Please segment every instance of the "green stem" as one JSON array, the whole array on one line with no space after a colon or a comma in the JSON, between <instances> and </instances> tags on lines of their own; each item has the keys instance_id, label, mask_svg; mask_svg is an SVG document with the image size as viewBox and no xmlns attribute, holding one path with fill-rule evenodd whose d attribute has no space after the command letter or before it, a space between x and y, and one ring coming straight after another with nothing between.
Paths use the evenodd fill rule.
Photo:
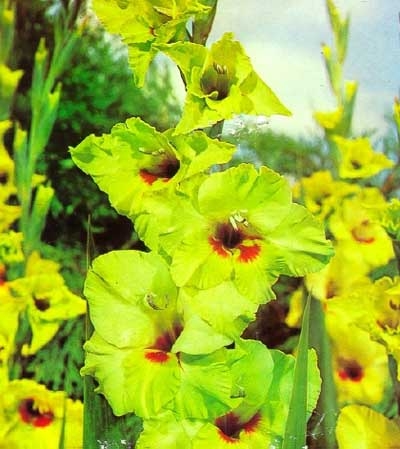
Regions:
<instances>
[{"instance_id":1,"label":"green stem","mask_svg":"<svg viewBox=\"0 0 400 449\"><path fill-rule=\"evenodd\" d=\"M333 375L332 358L330 341L326 331L324 314L321 302L314 299L311 304L311 316L310 320L312 324L310 338L312 347L316 349L318 356L319 365L322 381L321 392L316 411L322 419L320 424L321 428L321 433L323 440L318 447L324 447L324 449L333 449L337 448L335 434L335 430L338 411L336 391Z\"/></svg>"},{"instance_id":2,"label":"green stem","mask_svg":"<svg viewBox=\"0 0 400 449\"><path fill-rule=\"evenodd\" d=\"M397 264L397 268L399 275L400 273L400 241L398 240L392 240L392 243L396 259Z\"/></svg>"},{"instance_id":3,"label":"green stem","mask_svg":"<svg viewBox=\"0 0 400 449\"><path fill-rule=\"evenodd\" d=\"M398 418L400 415L400 382L398 378L398 368L397 363L395 359L392 355L389 355L389 369L393 385L394 394L394 398L396 402L397 406L396 414Z\"/></svg>"},{"instance_id":4,"label":"green stem","mask_svg":"<svg viewBox=\"0 0 400 449\"><path fill-rule=\"evenodd\" d=\"M205 45L211 30L215 17L217 6L218 0L213 0L209 14L205 16L205 18L198 19L193 22L192 31L192 42L202 45Z\"/></svg>"}]
</instances>

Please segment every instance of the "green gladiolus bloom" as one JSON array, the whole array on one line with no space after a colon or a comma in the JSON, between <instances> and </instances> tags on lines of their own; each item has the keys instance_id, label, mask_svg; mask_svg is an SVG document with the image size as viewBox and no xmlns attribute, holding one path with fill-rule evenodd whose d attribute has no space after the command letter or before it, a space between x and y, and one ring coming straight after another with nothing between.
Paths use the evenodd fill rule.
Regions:
<instances>
[{"instance_id":1,"label":"green gladiolus bloom","mask_svg":"<svg viewBox=\"0 0 400 449\"><path fill-rule=\"evenodd\" d=\"M171 278L167 264L158 254L135 251L115 251L96 258L88 275L85 286L85 294L88 299L91 319L96 331L85 345L86 359L82 373L94 376L99 382L98 391L104 394L117 416L131 412L145 418L152 417L171 406L171 402L178 404L180 412L183 416L195 418L207 418L224 412L239 401L231 396L232 380L230 369L226 362L227 356L223 347L231 343L232 339L220 334L199 317L192 314L187 319L177 303L177 289Z\"/></svg>"},{"instance_id":2,"label":"green gladiolus bloom","mask_svg":"<svg viewBox=\"0 0 400 449\"><path fill-rule=\"evenodd\" d=\"M199 187L197 193L192 200L192 207L197 211L197 219L189 222L180 241L176 242L176 248L170 254L172 258L171 273L178 286L191 286L202 289L210 288L227 281L233 281L240 294L256 302L261 302L274 297L271 287L281 274L300 276L319 270L328 262L332 254L332 248L325 238L322 226L302 206L292 203L290 189L284 178L266 167L262 167L258 173L254 167L243 164L238 167L210 175Z\"/></svg>"},{"instance_id":3,"label":"green gladiolus bloom","mask_svg":"<svg viewBox=\"0 0 400 449\"><path fill-rule=\"evenodd\" d=\"M158 0L150 2L143 0L93 0L93 6L96 13L108 32L121 35L123 42L128 45L129 61L137 84L140 88L144 83L147 70L151 62L158 52L156 44L165 43L186 38L186 23L193 16L206 13L210 9L202 1L188 0L174 0L170 1Z\"/></svg>"},{"instance_id":4,"label":"green gladiolus bloom","mask_svg":"<svg viewBox=\"0 0 400 449\"><path fill-rule=\"evenodd\" d=\"M208 127L222 120L229 119L235 114L251 114L268 116L275 114L290 115L289 111L279 100L270 88L262 81L254 70L250 61L239 41L233 41L233 33L226 33L219 41L213 44L209 50L200 45L187 42L181 42L158 46L158 48L172 58L180 68L184 76L187 87L187 95L181 120L176 128L176 133L186 133L194 129Z\"/></svg>"},{"instance_id":5,"label":"green gladiolus bloom","mask_svg":"<svg viewBox=\"0 0 400 449\"><path fill-rule=\"evenodd\" d=\"M172 132L160 133L154 128L137 118L132 118L113 127L110 134L105 134L101 137L89 136L75 148L71 149L72 159L84 172L92 176L99 188L108 194L111 204L120 213L134 219L142 212L157 213L159 219L161 210L165 205L167 196L172 195L166 211L167 215L171 213L173 200L179 201L175 194L176 189L180 189L183 181L206 171L213 165L226 163L230 160L235 149L233 145L211 139L202 132L195 132L185 138L181 136L173 137Z\"/></svg>"},{"instance_id":6,"label":"green gladiolus bloom","mask_svg":"<svg viewBox=\"0 0 400 449\"><path fill-rule=\"evenodd\" d=\"M283 438L289 407L287 398L290 397L293 386L294 364L294 358L277 351L270 351L257 341L247 340L238 342L237 348L231 352L242 352L242 358L232 357L231 368L235 379L236 389L235 395L243 395L243 400L240 405L212 419L204 420L177 420L174 414L164 413L150 420L144 420L144 430L137 443L138 449L149 447L159 447L166 449L181 447L196 449L207 449L211 447L218 449L225 449L233 446L242 449L264 449L273 445L279 447ZM321 381L319 375L314 351L309 354L309 376L307 406L308 417L315 406L319 395ZM184 446L179 445L184 442Z\"/></svg>"}]
</instances>

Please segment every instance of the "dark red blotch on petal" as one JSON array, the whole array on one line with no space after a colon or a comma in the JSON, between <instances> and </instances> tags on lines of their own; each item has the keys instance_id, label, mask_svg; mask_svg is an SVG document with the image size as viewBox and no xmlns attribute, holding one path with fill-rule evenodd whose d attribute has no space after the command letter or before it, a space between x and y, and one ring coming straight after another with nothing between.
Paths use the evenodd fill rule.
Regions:
<instances>
[{"instance_id":1,"label":"dark red blotch on petal","mask_svg":"<svg viewBox=\"0 0 400 449\"><path fill-rule=\"evenodd\" d=\"M340 363L340 367L338 371L339 377L343 380L349 380L355 382L360 382L364 375L364 372L362 367L357 361L353 360L342 360Z\"/></svg>"},{"instance_id":2,"label":"dark red blotch on petal","mask_svg":"<svg viewBox=\"0 0 400 449\"><path fill-rule=\"evenodd\" d=\"M240 433L242 430L247 433L251 433L255 431L261 419L261 415L257 412L251 419L244 423L240 422L239 416L232 412L229 413L216 419L215 422L216 427L218 427L218 432L221 438L225 441L229 443L235 443L239 442Z\"/></svg>"},{"instance_id":3,"label":"dark red blotch on petal","mask_svg":"<svg viewBox=\"0 0 400 449\"><path fill-rule=\"evenodd\" d=\"M149 169L142 169L139 173L141 177L148 185L152 185L156 180L160 179L167 182L177 173L180 167L180 163L178 159L166 158L160 163L156 167Z\"/></svg>"},{"instance_id":4,"label":"dark red blotch on petal","mask_svg":"<svg viewBox=\"0 0 400 449\"><path fill-rule=\"evenodd\" d=\"M256 413L252 418L243 425L243 430L247 433L251 433L255 431L257 427L257 426L261 420L261 416L260 413Z\"/></svg>"},{"instance_id":5,"label":"dark red blotch on petal","mask_svg":"<svg viewBox=\"0 0 400 449\"><path fill-rule=\"evenodd\" d=\"M6 282L6 269L4 265L0 265L0 286L4 285Z\"/></svg>"},{"instance_id":6,"label":"dark red blotch on petal","mask_svg":"<svg viewBox=\"0 0 400 449\"><path fill-rule=\"evenodd\" d=\"M35 427L45 427L51 424L54 419L53 412L49 411L42 413L36 408L34 406L35 402L32 398L28 398L21 401L19 407L19 414L22 420L26 423L32 424Z\"/></svg>"},{"instance_id":7,"label":"dark red blotch on petal","mask_svg":"<svg viewBox=\"0 0 400 449\"><path fill-rule=\"evenodd\" d=\"M173 328L166 331L159 336L156 340L154 344L145 354L145 358L155 363L162 363L166 362L170 358L169 354L174 343L181 333L183 329L182 325L176 323Z\"/></svg>"},{"instance_id":8,"label":"dark red blotch on petal","mask_svg":"<svg viewBox=\"0 0 400 449\"><path fill-rule=\"evenodd\" d=\"M227 257L232 254L232 249L239 249L239 254L238 261L246 263L252 261L260 254L261 248L259 244L254 242L255 240L259 240L259 237L252 235L248 235L246 232L246 228L239 228L235 229L230 223L217 224L217 226L214 235L209 237L209 242L215 252L222 257Z\"/></svg>"}]
</instances>

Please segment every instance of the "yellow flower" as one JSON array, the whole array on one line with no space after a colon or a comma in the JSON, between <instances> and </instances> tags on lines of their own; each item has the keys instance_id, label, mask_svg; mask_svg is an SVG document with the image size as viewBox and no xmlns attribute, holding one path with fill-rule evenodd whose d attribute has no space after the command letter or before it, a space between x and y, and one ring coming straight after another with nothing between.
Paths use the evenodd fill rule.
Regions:
<instances>
[{"instance_id":1,"label":"yellow flower","mask_svg":"<svg viewBox=\"0 0 400 449\"><path fill-rule=\"evenodd\" d=\"M328 131L333 131L340 125L343 118L343 111L344 113L343 107L339 107L332 111L325 112L319 111L314 113L314 118L321 127Z\"/></svg>"},{"instance_id":2,"label":"yellow flower","mask_svg":"<svg viewBox=\"0 0 400 449\"><path fill-rule=\"evenodd\" d=\"M342 409L339 416L336 429L336 435L338 442L339 449L400 449L400 427L392 420L390 420L383 415L367 407L359 405L349 405Z\"/></svg>"},{"instance_id":3,"label":"yellow flower","mask_svg":"<svg viewBox=\"0 0 400 449\"><path fill-rule=\"evenodd\" d=\"M366 138L348 139L338 136L334 136L332 139L337 146L341 158L339 168L339 176L342 178L368 178L376 174L385 169L393 167L393 162L387 158L384 154L375 152L371 145L370 141Z\"/></svg>"},{"instance_id":4,"label":"yellow flower","mask_svg":"<svg viewBox=\"0 0 400 449\"><path fill-rule=\"evenodd\" d=\"M378 404L382 400L386 388L389 384L389 375L387 354L384 346L371 340L368 333L352 325L345 324L334 314L327 313L327 320L328 332L332 341L332 349L334 376L335 383L337 388L338 402L344 404L357 402L367 405Z\"/></svg>"},{"instance_id":5,"label":"yellow flower","mask_svg":"<svg viewBox=\"0 0 400 449\"><path fill-rule=\"evenodd\" d=\"M344 252L356 255L359 259L364 261L372 268L385 265L394 257L393 249L391 240L383 228L375 218L376 213L375 209L385 205L385 199L377 188L365 188L351 198L344 199L339 209L330 217L329 224L329 228Z\"/></svg>"},{"instance_id":6,"label":"yellow flower","mask_svg":"<svg viewBox=\"0 0 400 449\"><path fill-rule=\"evenodd\" d=\"M62 277L58 272L59 266L53 261L41 259L38 253L33 253L27 262L26 276L15 280L8 283L12 297L15 302L20 302L26 305L27 316L32 330L32 340L29 346L24 344L21 352L25 355L29 355L34 353L52 339L58 330L63 321L69 319L74 318L86 312L86 302L68 289Z\"/></svg>"},{"instance_id":7,"label":"yellow flower","mask_svg":"<svg viewBox=\"0 0 400 449\"><path fill-rule=\"evenodd\" d=\"M400 364L400 277L398 276L392 279L388 277L384 277L378 280L369 286L360 286L352 291L346 296L327 302L327 312L335 315L337 322L342 321L353 324L368 332L372 339L384 345L388 353L393 354L399 366Z\"/></svg>"},{"instance_id":8,"label":"yellow flower","mask_svg":"<svg viewBox=\"0 0 400 449\"><path fill-rule=\"evenodd\" d=\"M16 188L14 182L14 163L3 143L4 135L8 129L13 125L9 120L5 120L0 122L0 182L1 186L0 193L0 202L4 202L8 199L10 195L17 193Z\"/></svg>"},{"instance_id":9,"label":"yellow flower","mask_svg":"<svg viewBox=\"0 0 400 449\"><path fill-rule=\"evenodd\" d=\"M300 287L294 291L291 295L289 299L289 309L288 313L285 318L285 324L292 328L297 327L301 327L301 323L305 302L303 289Z\"/></svg>"},{"instance_id":10,"label":"yellow flower","mask_svg":"<svg viewBox=\"0 0 400 449\"><path fill-rule=\"evenodd\" d=\"M42 385L27 379L10 381L0 394L0 446L19 449L59 449L63 422L65 418L65 426L64 449L77 449L82 448L82 428L83 407L81 402L72 400L66 397L65 393L61 391L55 392L48 390Z\"/></svg>"},{"instance_id":11,"label":"yellow flower","mask_svg":"<svg viewBox=\"0 0 400 449\"><path fill-rule=\"evenodd\" d=\"M7 265L22 263L24 259L22 248L22 241L23 237L21 232L7 231L9 232L0 233L0 264L4 264L4 270ZM3 280L6 280L5 276ZM0 281L1 284L1 278Z\"/></svg>"},{"instance_id":12,"label":"yellow flower","mask_svg":"<svg viewBox=\"0 0 400 449\"><path fill-rule=\"evenodd\" d=\"M334 181L330 172L328 171L318 171L309 177L301 179L294 187L293 192L295 199L302 198L304 204L311 213L318 216L322 219L327 217L337 206L341 199L350 194L359 191L360 187L341 181Z\"/></svg>"},{"instance_id":13,"label":"yellow flower","mask_svg":"<svg viewBox=\"0 0 400 449\"><path fill-rule=\"evenodd\" d=\"M359 286L366 285L372 283L366 275L368 271L368 265L354 253L344 251L340 245L335 248L335 254L327 266L317 273L312 273L306 276L306 286L313 296L321 300L330 300L339 296L348 294L349 291L352 291Z\"/></svg>"}]
</instances>

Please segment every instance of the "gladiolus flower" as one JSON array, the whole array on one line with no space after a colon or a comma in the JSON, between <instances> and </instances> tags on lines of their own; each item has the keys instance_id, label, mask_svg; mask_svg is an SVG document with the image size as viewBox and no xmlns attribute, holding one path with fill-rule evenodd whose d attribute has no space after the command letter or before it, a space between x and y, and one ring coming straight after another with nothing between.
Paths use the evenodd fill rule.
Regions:
<instances>
[{"instance_id":1,"label":"gladiolus flower","mask_svg":"<svg viewBox=\"0 0 400 449\"><path fill-rule=\"evenodd\" d=\"M256 302L262 302L273 297L271 287L280 274L299 276L321 269L332 255L332 249L325 239L322 227L303 207L292 203L288 184L281 176L263 166L259 172L254 168L243 164L224 172L212 174L199 187L197 197L193 199L193 207L197 212L197 218L191 221L175 250L171 251L172 260L171 273L178 286L186 285L204 289L212 287L229 280L233 282L241 294Z\"/></svg>"},{"instance_id":2,"label":"gladiolus flower","mask_svg":"<svg viewBox=\"0 0 400 449\"><path fill-rule=\"evenodd\" d=\"M82 449L82 435L83 407L81 402L72 400L66 397L65 393L61 391L55 392L48 390L43 386L31 380L24 379L12 381L4 387L0 394L0 445L8 448L29 449L33 447L40 449L58 449L62 435L62 429L65 421L63 448L68 449Z\"/></svg>"},{"instance_id":3,"label":"gladiolus flower","mask_svg":"<svg viewBox=\"0 0 400 449\"><path fill-rule=\"evenodd\" d=\"M367 407L359 405L349 405L342 409L339 416L336 429L336 433L339 449L400 449L400 427L396 422L387 418L383 415Z\"/></svg>"}]
</instances>

